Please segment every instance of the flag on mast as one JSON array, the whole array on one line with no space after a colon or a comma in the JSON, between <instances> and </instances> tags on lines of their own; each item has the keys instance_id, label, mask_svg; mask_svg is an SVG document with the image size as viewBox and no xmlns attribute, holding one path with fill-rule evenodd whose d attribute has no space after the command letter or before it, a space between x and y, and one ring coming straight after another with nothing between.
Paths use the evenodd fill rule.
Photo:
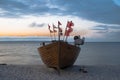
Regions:
<instances>
[{"instance_id":1,"label":"flag on mast","mask_svg":"<svg viewBox=\"0 0 120 80\"><path fill-rule=\"evenodd\" d=\"M67 23L67 27L70 28L75 25L74 24L72 21L68 21Z\"/></svg>"},{"instance_id":2,"label":"flag on mast","mask_svg":"<svg viewBox=\"0 0 120 80\"><path fill-rule=\"evenodd\" d=\"M74 26L74 23L72 21L68 21L66 27L64 36L63 41L66 35L66 37L65 42L67 39L69 35L70 37L70 34L73 30L72 26Z\"/></svg>"},{"instance_id":3,"label":"flag on mast","mask_svg":"<svg viewBox=\"0 0 120 80\"><path fill-rule=\"evenodd\" d=\"M52 33L54 32L50 29L51 27L48 23L48 28L51 34Z\"/></svg>"},{"instance_id":4,"label":"flag on mast","mask_svg":"<svg viewBox=\"0 0 120 80\"><path fill-rule=\"evenodd\" d=\"M65 31L65 36L69 36L70 34L73 30L73 28L69 28L69 29Z\"/></svg>"},{"instance_id":5,"label":"flag on mast","mask_svg":"<svg viewBox=\"0 0 120 80\"><path fill-rule=\"evenodd\" d=\"M49 29L51 40L54 40L52 38L52 34L50 33L53 33L53 31L49 28L51 27L48 23L48 29Z\"/></svg>"},{"instance_id":6,"label":"flag on mast","mask_svg":"<svg viewBox=\"0 0 120 80\"><path fill-rule=\"evenodd\" d=\"M53 24L53 32L57 32L58 31L54 29L58 28Z\"/></svg>"},{"instance_id":7,"label":"flag on mast","mask_svg":"<svg viewBox=\"0 0 120 80\"><path fill-rule=\"evenodd\" d=\"M58 21L58 25L62 25L60 21Z\"/></svg>"},{"instance_id":8,"label":"flag on mast","mask_svg":"<svg viewBox=\"0 0 120 80\"><path fill-rule=\"evenodd\" d=\"M50 25L48 23L48 28L50 31Z\"/></svg>"},{"instance_id":9,"label":"flag on mast","mask_svg":"<svg viewBox=\"0 0 120 80\"><path fill-rule=\"evenodd\" d=\"M59 34L62 35L63 35L62 30L63 29L59 27Z\"/></svg>"}]
</instances>

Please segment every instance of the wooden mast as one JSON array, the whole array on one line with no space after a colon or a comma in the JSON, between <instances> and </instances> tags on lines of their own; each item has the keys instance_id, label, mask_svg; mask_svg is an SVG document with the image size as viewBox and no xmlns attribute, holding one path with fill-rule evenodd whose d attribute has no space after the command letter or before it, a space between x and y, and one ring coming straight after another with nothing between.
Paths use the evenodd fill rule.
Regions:
<instances>
[{"instance_id":1,"label":"wooden mast","mask_svg":"<svg viewBox=\"0 0 120 80\"><path fill-rule=\"evenodd\" d=\"M60 55L61 51L60 42L60 26L59 28L60 22L58 20L58 65L57 69L59 74L60 74Z\"/></svg>"}]
</instances>

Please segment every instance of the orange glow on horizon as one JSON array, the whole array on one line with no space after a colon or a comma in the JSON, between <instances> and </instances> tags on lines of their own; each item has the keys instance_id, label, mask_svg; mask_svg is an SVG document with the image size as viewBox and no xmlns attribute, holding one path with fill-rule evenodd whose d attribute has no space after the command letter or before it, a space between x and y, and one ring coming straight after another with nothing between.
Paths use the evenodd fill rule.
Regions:
<instances>
[{"instance_id":1,"label":"orange glow on horizon","mask_svg":"<svg viewBox=\"0 0 120 80\"><path fill-rule=\"evenodd\" d=\"M50 35L49 31L41 31L37 32L39 31L35 31L33 32L12 32L4 33L0 33L0 36L50 36ZM82 30L80 31L73 32L69 35L73 36L75 35L88 36L86 35L93 33L89 30ZM57 33L54 34L57 36ZM53 32L52 35L54 35ZM64 35L64 32L63 33Z\"/></svg>"},{"instance_id":2,"label":"orange glow on horizon","mask_svg":"<svg viewBox=\"0 0 120 80\"><path fill-rule=\"evenodd\" d=\"M19 32L15 32L13 33L0 33L0 36L49 36L49 33L47 32L23 32L25 33Z\"/></svg>"}]
</instances>

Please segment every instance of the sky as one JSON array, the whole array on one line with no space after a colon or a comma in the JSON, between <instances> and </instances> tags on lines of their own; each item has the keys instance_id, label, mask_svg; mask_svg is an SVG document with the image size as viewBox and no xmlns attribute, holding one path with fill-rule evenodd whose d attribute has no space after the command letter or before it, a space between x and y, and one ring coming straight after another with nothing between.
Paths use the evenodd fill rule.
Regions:
<instances>
[{"instance_id":1,"label":"sky","mask_svg":"<svg viewBox=\"0 0 120 80\"><path fill-rule=\"evenodd\" d=\"M87 40L90 41L100 41L120 42L120 0L0 0L0 35L1 37L8 36L24 36L22 37L29 36L49 36L48 23L51 27L53 23L54 24L57 26L57 22L59 21L63 24L61 26L63 29L64 30L66 26L67 21L73 21L74 24L73 31L71 34L72 35L80 35L86 37Z\"/></svg>"}]
</instances>

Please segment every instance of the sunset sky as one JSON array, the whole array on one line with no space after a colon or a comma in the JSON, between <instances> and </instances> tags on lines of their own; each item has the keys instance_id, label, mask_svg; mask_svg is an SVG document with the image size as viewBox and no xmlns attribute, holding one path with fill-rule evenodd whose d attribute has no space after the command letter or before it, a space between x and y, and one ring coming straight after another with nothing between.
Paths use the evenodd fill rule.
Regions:
<instances>
[{"instance_id":1,"label":"sunset sky","mask_svg":"<svg viewBox=\"0 0 120 80\"><path fill-rule=\"evenodd\" d=\"M78 35L85 36L88 40L101 41L112 41L114 42L119 41L120 43L120 0L0 0L0 35L1 37L6 36L48 36L49 34L48 25L49 23L52 27L52 24L55 24L57 27L57 22L59 21L63 24L60 26L64 29L66 25L67 21L71 21L72 20L74 24L74 31L70 34L73 35Z\"/></svg>"}]
</instances>

